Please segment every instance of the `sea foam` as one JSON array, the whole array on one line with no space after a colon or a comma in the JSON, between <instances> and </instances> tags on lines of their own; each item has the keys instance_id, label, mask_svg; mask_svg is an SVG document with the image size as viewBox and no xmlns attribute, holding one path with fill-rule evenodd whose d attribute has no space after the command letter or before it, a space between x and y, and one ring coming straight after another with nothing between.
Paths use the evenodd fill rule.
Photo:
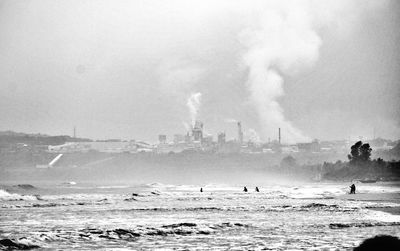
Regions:
<instances>
[{"instance_id":1,"label":"sea foam","mask_svg":"<svg viewBox=\"0 0 400 251\"><path fill-rule=\"evenodd\" d=\"M21 195L14 193L10 193L4 190L0 189L0 201L12 201L29 200L37 200L37 197L32 195Z\"/></svg>"}]
</instances>

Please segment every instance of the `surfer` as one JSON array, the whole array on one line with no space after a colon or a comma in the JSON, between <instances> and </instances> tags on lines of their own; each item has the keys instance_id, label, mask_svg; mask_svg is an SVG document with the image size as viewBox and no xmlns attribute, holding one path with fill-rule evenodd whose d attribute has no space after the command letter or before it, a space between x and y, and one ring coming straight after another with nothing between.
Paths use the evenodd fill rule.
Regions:
<instances>
[{"instance_id":1,"label":"surfer","mask_svg":"<svg viewBox=\"0 0 400 251\"><path fill-rule=\"evenodd\" d=\"M350 187L350 194L355 194L356 188L356 187L353 183Z\"/></svg>"},{"instance_id":2,"label":"surfer","mask_svg":"<svg viewBox=\"0 0 400 251\"><path fill-rule=\"evenodd\" d=\"M245 186L243 190L243 192L248 192L248 190L246 186Z\"/></svg>"},{"instance_id":3,"label":"surfer","mask_svg":"<svg viewBox=\"0 0 400 251\"><path fill-rule=\"evenodd\" d=\"M259 192L259 188L257 186L255 189L256 192Z\"/></svg>"},{"instance_id":4,"label":"surfer","mask_svg":"<svg viewBox=\"0 0 400 251\"><path fill-rule=\"evenodd\" d=\"M201 187L200 192L203 192L203 189Z\"/></svg>"}]
</instances>

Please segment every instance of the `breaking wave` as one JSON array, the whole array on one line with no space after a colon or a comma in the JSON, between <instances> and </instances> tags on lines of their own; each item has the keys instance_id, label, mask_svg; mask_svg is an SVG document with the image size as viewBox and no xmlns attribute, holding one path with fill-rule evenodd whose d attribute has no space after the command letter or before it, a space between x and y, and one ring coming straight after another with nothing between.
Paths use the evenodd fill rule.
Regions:
<instances>
[{"instance_id":1,"label":"breaking wave","mask_svg":"<svg viewBox=\"0 0 400 251\"><path fill-rule=\"evenodd\" d=\"M62 230L58 229L53 232L43 232L30 236L28 241L26 237L18 239L18 241L13 241L13 243L20 243L24 240L29 243L39 244L42 246L46 246L46 242L66 240L73 239L79 241L87 241L89 240L94 241L103 239L114 240L135 241L142 237L144 238L149 237L181 236L196 235L209 235L221 231L232 229L243 229L252 227L251 225L234 222L226 222L214 224L200 224L188 222L153 226L135 226L131 228L116 228L112 229L90 228L79 229L75 231Z\"/></svg>"},{"instance_id":2,"label":"breaking wave","mask_svg":"<svg viewBox=\"0 0 400 251\"><path fill-rule=\"evenodd\" d=\"M360 223L333 223L329 224L329 228L333 229L352 228L350 227L360 228L369 227L388 226L400 226L400 222L364 222Z\"/></svg>"},{"instance_id":3,"label":"breaking wave","mask_svg":"<svg viewBox=\"0 0 400 251\"><path fill-rule=\"evenodd\" d=\"M40 246L31 244L23 243L25 239L22 239L18 241L13 240L9 239L1 239L0 242L0 248L6 250L28 250L33 249L40 248Z\"/></svg>"},{"instance_id":4,"label":"breaking wave","mask_svg":"<svg viewBox=\"0 0 400 251\"><path fill-rule=\"evenodd\" d=\"M14 193L10 193L4 190L0 189L0 201L12 201L33 200L38 200L40 197L37 195L21 195Z\"/></svg>"}]
</instances>

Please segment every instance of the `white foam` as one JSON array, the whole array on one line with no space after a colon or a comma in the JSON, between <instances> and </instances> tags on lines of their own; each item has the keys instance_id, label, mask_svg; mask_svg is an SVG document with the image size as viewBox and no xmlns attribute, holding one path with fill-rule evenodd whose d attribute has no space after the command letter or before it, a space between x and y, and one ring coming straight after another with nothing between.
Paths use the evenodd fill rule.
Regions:
<instances>
[{"instance_id":1,"label":"white foam","mask_svg":"<svg viewBox=\"0 0 400 251\"><path fill-rule=\"evenodd\" d=\"M0 189L0 201L8 201L25 200L37 200L37 198L36 196L28 195L21 195L14 193L8 193L7 191Z\"/></svg>"},{"instance_id":2,"label":"white foam","mask_svg":"<svg viewBox=\"0 0 400 251\"><path fill-rule=\"evenodd\" d=\"M74 181L68 181L70 182L65 182L61 184L71 185L75 185L78 184Z\"/></svg>"},{"instance_id":3,"label":"white foam","mask_svg":"<svg viewBox=\"0 0 400 251\"><path fill-rule=\"evenodd\" d=\"M366 216L367 219L379 221L384 222L400 222L400 215L394 215L390 213L380 211L372 210L367 210L369 211L367 215Z\"/></svg>"},{"instance_id":4,"label":"white foam","mask_svg":"<svg viewBox=\"0 0 400 251\"><path fill-rule=\"evenodd\" d=\"M95 188L102 189L115 189L128 188L129 186L120 185L117 185L113 186L99 186Z\"/></svg>"}]
</instances>

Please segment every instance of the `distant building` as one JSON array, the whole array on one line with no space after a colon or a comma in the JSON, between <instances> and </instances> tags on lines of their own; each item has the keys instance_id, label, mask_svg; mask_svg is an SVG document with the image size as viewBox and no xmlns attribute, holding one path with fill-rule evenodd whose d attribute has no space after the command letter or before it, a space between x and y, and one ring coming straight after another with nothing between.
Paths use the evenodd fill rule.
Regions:
<instances>
[{"instance_id":1,"label":"distant building","mask_svg":"<svg viewBox=\"0 0 400 251\"><path fill-rule=\"evenodd\" d=\"M284 153L292 153L299 152L299 150L297 146L296 145L293 145L289 146L282 146L281 148L281 152Z\"/></svg>"},{"instance_id":2,"label":"distant building","mask_svg":"<svg viewBox=\"0 0 400 251\"><path fill-rule=\"evenodd\" d=\"M172 143L168 144L160 144L158 145L156 150L158 154L166 154L175 153L179 153L183 151L187 148L187 145L185 143L173 144L175 143Z\"/></svg>"},{"instance_id":3,"label":"distant building","mask_svg":"<svg viewBox=\"0 0 400 251\"><path fill-rule=\"evenodd\" d=\"M203 138L203 123L200 121L196 121L192 131L193 139L195 141L197 141L202 142Z\"/></svg>"},{"instance_id":4,"label":"distant building","mask_svg":"<svg viewBox=\"0 0 400 251\"><path fill-rule=\"evenodd\" d=\"M185 143L187 143L188 144L192 142L192 138L189 134L189 132L187 132L187 134L185 136L185 141L184 139Z\"/></svg>"},{"instance_id":5,"label":"distant building","mask_svg":"<svg viewBox=\"0 0 400 251\"><path fill-rule=\"evenodd\" d=\"M175 134L174 137L173 142L176 144L180 143L185 142L185 135L179 134Z\"/></svg>"},{"instance_id":6,"label":"distant building","mask_svg":"<svg viewBox=\"0 0 400 251\"><path fill-rule=\"evenodd\" d=\"M60 145L54 145L56 146L49 145L48 147L48 151L50 152L59 153L63 153L82 152L86 152L90 150L90 146L86 144L84 143L86 142L67 142L67 143Z\"/></svg>"},{"instance_id":7,"label":"distant building","mask_svg":"<svg viewBox=\"0 0 400 251\"><path fill-rule=\"evenodd\" d=\"M272 150L274 149L268 148L263 148L262 151L263 153L267 153L271 154L276 153Z\"/></svg>"},{"instance_id":8,"label":"distant building","mask_svg":"<svg viewBox=\"0 0 400 251\"><path fill-rule=\"evenodd\" d=\"M218 152L221 153L238 153L242 150L243 151L247 151L244 149L241 149L241 146L236 142L238 141L229 141L218 145Z\"/></svg>"},{"instance_id":9,"label":"distant building","mask_svg":"<svg viewBox=\"0 0 400 251\"><path fill-rule=\"evenodd\" d=\"M203 139L203 145L205 145L209 146L213 144L213 139L212 135L206 135L208 136L204 136Z\"/></svg>"},{"instance_id":10,"label":"distant building","mask_svg":"<svg viewBox=\"0 0 400 251\"><path fill-rule=\"evenodd\" d=\"M109 153L124 153L122 152L135 153L141 151L152 151L152 146L148 144L143 142L127 141L97 141L95 142L71 142L61 145L51 146L50 144L48 147L49 152L59 153L63 153L84 152L95 151Z\"/></svg>"},{"instance_id":11,"label":"distant building","mask_svg":"<svg viewBox=\"0 0 400 251\"><path fill-rule=\"evenodd\" d=\"M316 139L309 143L298 143L297 146L299 151L308 152L320 152L321 150L321 146L318 140Z\"/></svg>"},{"instance_id":12,"label":"distant building","mask_svg":"<svg viewBox=\"0 0 400 251\"><path fill-rule=\"evenodd\" d=\"M159 143L161 144L165 144L167 140L167 136L165 135L159 135L158 140L159 138Z\"/></svg>"}]
</instances>

